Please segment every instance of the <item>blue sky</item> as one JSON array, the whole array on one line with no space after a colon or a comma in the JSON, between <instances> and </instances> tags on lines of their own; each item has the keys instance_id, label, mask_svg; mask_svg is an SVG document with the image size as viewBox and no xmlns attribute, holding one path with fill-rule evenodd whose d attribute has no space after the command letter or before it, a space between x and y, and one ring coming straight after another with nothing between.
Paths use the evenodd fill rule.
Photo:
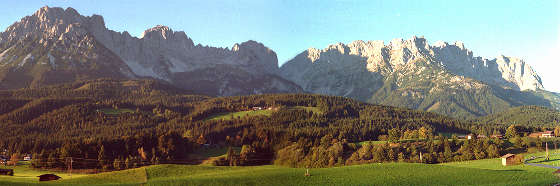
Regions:
<instances>
[{"instance_id":1,"label":"blue sky","mask_svg":"<svg viewBox=\"0 0 560 186\"><path fill-rule=\"evenodd\" d=\"M356 40L383 40L387 43L394 38L408 39L414 35L423 36L431 43L440 40L451 42L459 40L464 42L466 47L473 51L474 55L490 58L501 54L518 57L526 60L542 76L545 89L560 92L560 63L559 59L560 47L560 1L554 0L525 1L521 0L511 1L419 1L409 0L405 1L393 0L381 1L365 0L361 1L339 0L328 1L324 0L281 0L277 1L249 0L178 0L174 1L108 0L3 0L0 10L0 29L3 30L14 22L46 5L76 8L82 15L100 14L105 18L106 26L110 29L118 31L127 31L135 36L140 36L144 30L159 24L166 25L175 30L184 30L195 43L219 47L230 47L234 44L248 40L257 40L277 52L281 64L308 48L324 48L329 44L340 42L346 43Z\"/></svg>"}]
</instances>

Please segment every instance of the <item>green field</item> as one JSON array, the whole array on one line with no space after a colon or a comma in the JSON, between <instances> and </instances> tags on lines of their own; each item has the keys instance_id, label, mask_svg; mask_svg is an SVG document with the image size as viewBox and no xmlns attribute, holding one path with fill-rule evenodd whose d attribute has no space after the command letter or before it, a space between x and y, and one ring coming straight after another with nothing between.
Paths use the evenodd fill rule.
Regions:
<instances>
[{"instance_id":1,"label":"green field","mask_svg":"<svg viewBox=\"0 0 560 186\"><path fill-rule=\"evenodd\" d=\"M270 165L264 166L234 167L222 167L198 165L157 165L127 170L88 175L82 174L73 174L71 178L68 174L58 174L64 179L49 182L45 184L64 185L82 185L86 184L107 185L136 185L140 184L149 185L551 185L560 181L553 173L554 169L535 167L524 165L502 167L500 159L480 160L439 164L391 163L358 165L339 167L310 169L311 177L304 176L305 169L299 168L289 168ZM16 167L15 177L5 176L0 176L0 185L27 185L39 183L35 176L47 172L34 170L24 166Z\"/></svg>"},{"instance_id":2,"label":"green field","mask_svg":"<svg viewBox=\"0 0 560 186\"><path fill-rule=\"evenodd\" d=\"M211 116L204 120L229 120L233 118L243 117L250 116L257 116L262 115L269 116L275 111L271 110L255 110L257 111L250 110L250 111L230 112L226 113L222 113L216 114Z\"/></svg>"},{"instance_id":3,"label":"green field","mask_svg":"<svg viewBox=\"0 0 560 186\"><path fill-rule=\"evenodd\" d=\"M311 112L319 114L323 114L323 112L318 108L320 107L314 107L298 106L294 106L296 107L292 107L290 108L297 109L302 109L307 111L311 111Z\"/></svg>"},{"instance_id":4,"label":"green field","mask_svg":"<svg viewBox=\"0 0 560 186\"><path fill-rule=\"evenodd\" d=\"M265 116L269 116L274 112L277 110L270 110L266 109L264 110L257 110L253 111L253 110L246 111L232 112L228 112L216 114L209 117L204 120L229 120L233 118L243 117L258 116L264 115ZM296 107L290 107L287 109L302 109L308 111L314 112L315 113L322 114L318 107L317 107L316 107L294 106Z\"/></svg>"},{"instance_id":5,"label":"green field","mask_svg":"<svg viewBox=\"0 0 560 186\"><path fill-rule=\"evenodd\" d=\"M99 112L103 112L104 114L111 115L117 115L125 113L135 113L135 111L131 109L125 108L121 109L107 108L102 108L104 109L99 109Z\"/></svg>"}]
</instances>

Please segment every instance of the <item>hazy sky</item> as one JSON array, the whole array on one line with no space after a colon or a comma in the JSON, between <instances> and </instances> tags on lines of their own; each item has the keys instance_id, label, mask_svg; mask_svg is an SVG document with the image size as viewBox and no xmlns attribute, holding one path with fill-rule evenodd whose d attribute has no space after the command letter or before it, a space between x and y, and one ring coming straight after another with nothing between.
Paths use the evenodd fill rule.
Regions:
<instances>
[{"instance_id":1,"label":"hazy sky","mask_svg":"<svg viewBox=\"0 0 560 186\"><path fill-rule=\"evenodd\" d=\"M384 40L386 44L393 38L410 38L414 35L425 37L431 44L439 40L451 42L458 40L463 41L466 47L473 51L474 55L491 58L501 54L518 57L526 60L541 76L546 89L560 92L560 54L560 0L523 1L519 0L510 1L456 1L452 0L438 1L391 0L383 1L366 0L362 1L338 0L331 1L321 0L292 0L288 1L258 0L249 1L239 0L178 0L174 1L110 0L2 0L0 11L0 29L3 30L14 22L44 6L74 7L83 15L98 14L104 16L107 28L118 31L126 31L135 36L140 36L144 30L159 24L166 25L175 30L183 30L195 43L219 47L230 47L235 43L239 43L250 39L261 42L275 51L281 64L308 48L324 48L329 44L340 42L346 43L356 40Z\"/></svg>"}]
</instances>

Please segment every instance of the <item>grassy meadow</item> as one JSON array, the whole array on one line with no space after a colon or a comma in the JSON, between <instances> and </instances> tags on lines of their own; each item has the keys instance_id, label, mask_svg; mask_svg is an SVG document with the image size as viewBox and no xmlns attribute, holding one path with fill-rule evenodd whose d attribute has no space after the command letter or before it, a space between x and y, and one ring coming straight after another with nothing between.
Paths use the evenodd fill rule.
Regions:
<instances>
[{"instance_id":1,"label":"grassy meadow","mask_svg":"<svg viewBox=\"0 0 560 186\"><path fill-rule=\"evenodd\" d=\"M292 168L269 165L263 166L233 167L222 167L203 165L156 165L133 169L88 175L84 174L75 174L55 173L63 179L42 183L49 185L84 185L88 184L99 185L234 185L550 185L560 182L559 178L551 173L555 170L553 169L521 165L505 167L501 165L501 159L490 159L438 164L394 163L382 163L326 168L309 169L311 176L306 177L304 168ZM47 172L32 169L25 165L16 167L15 176L0 176L0 185L29 185L38 184L36 176Z\"/></svg>"},{"instance_id":2,"label":"grassy meadow","mask_svg":"<svg viewBox=\"0 0 560 186\"><path fill-rule=\"evenodd\" d=\"M250 111L231 112L226 113L222 113L211 116L204 120L229 120L233 118L237 118L255 116L262 115L269 116L272 114L273 110L258 110L252 111L254 110L248 110Z\"/></svg>"},{"instance_id":3,"label":"grassy meadow","mask_svg":"<svg viewBox=\"0 0 560 186\"><path fill-rule=\"evenodd\" d=\"M125 108L121 109L107 108L102 108L104 109L99 109L99 112L103 112L104 114L111 115L117 115L127 113L135 113L136 111L131 109Z\"/></svg>"},{"instance_id":4,"label":"grassy meadow","mask_svg":"<svg viewBox=\"0 0 560 186\"><path fill-rule=\"evenodd\" d=\"M209 117L204 120L229 120L233 118L238 118L255 116L259 116L263 115L266 116L270 116L273 112L277 111L274 109L270 109L272 110L266 109L262 109L264 110L253 110L234 112L229 112L216 114ZM315 113L322 114L322 111L317 107L293 106L295 107L290 107L287 109L300 109L313 112Z\"/></svg>"}]
</instances>

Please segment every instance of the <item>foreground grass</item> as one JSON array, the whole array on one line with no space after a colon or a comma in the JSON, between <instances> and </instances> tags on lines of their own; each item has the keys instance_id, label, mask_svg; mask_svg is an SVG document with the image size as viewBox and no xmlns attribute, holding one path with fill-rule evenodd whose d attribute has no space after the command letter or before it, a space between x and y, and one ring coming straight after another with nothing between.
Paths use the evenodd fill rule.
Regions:
<instances>
[{"instance_id":1,"label":"foreground grass","mask_svg":"<svg viewBox=\"0 0 560 186\"><path fill-rule=\"evenodd\" d=\"M14 167L12 166L0 166L0 169L14 169L14 176L0 176L0 185L26 185L35 183L39 183L37 176L49 173L53 173L52 171L40 170L31 168L29 164L25 164L23 165L19 165ZM63 179L68 179L79 178L87 175L82 174L70 174L63 172L56 172L55 174L59 176Z\"/></svg>"},{"instance_id":2,"label":"foreground grass","mask_svg":"<svg viewBox=\"0 0 560 186\"><path fill-rule=\"evenodd\" d=\"M474 166L468 167L468 163L462 164L447 164L435 165L400 163L372 164L340 167L317 169L310 169L311 177L304 177L305 169L271 166L245 167L204 167L200 166L188 167L176 165L161 165L148 168L148 185L278 185L550 185L557 182L557 178L551 174L553 170L523 166L501 167L499 158L480 162L473 161Z\"/></svg>"},{"instance_id":3,"label":"foreground grass","mask_svg":"<svg viewBox=\"0 0 560 186\"><path fill-rule=\"evenodd\" d=\"M88 184L107 185L240 185L551 185L559 182L558 178L551 173L555 170L551 169L522 165L503 167L500 159L479 160L430 165L426 164L395 163L371 164L328 168L310 169L311 177L304 176L305 169L274 166L230 167L203 166L197 165L157 165L134 169L90 175L81 175L70 178L63 176L62 180L46 183L57 185L84 185ZM24 185L39 183L35 180L1 177L0 185Z\"/></svg>"}]
</instances>

